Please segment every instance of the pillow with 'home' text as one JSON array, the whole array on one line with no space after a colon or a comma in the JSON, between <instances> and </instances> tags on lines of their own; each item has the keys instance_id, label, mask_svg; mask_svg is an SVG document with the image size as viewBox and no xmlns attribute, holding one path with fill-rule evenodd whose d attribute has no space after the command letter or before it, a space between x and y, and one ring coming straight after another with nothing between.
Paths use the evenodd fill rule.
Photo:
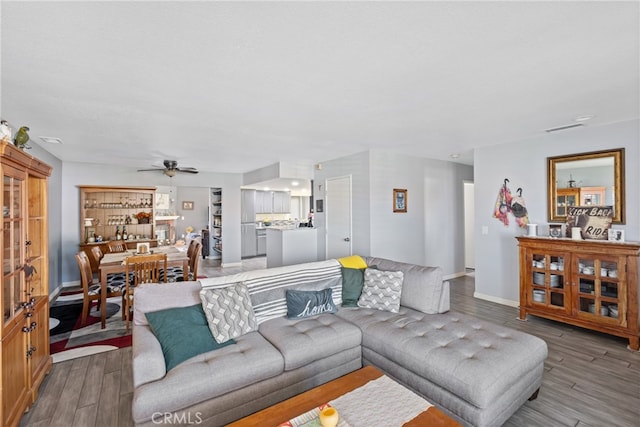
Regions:
<instances>
[{"instance_id":1,"label":"pillow with 'home' text","mask_svg":"<svg viewBox=\"0 0 640 427\"><path fill-rule=\"evenodd\" d=\"M326 313L336 313L338 310L333 301L331 288L327 288L319 291L306 291L292 290L288 289L286 292L287 312L287 318L292 319L297 319L304 318Z\"/></svg>"}]
</instances>

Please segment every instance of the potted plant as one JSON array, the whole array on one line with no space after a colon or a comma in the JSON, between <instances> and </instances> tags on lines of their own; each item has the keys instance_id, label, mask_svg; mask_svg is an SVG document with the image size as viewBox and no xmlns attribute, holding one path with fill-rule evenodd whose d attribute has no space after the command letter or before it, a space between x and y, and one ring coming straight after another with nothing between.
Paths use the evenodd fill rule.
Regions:
<instances>
[{"instance_id":1,"label":"potted plant","mask_svg":"<svg viewBox=\"0 0 640 427\"><path fill-rule=\"evenodd\" d=\"M136 215L139 224L148 224L150 223L151 213L149 212L138 212Z\"/></svg>"}]
</instances>

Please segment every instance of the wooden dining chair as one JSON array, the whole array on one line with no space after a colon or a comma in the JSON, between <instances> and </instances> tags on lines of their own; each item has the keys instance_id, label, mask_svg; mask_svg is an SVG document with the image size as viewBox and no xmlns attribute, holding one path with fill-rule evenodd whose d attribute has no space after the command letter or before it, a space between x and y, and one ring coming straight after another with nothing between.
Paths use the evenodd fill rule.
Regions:
<instances>
[{"instance_id":1,"label":"wooden dining chair","mask_svg":"<svg viewBox=\"0 0 640 427\"><path fill-rule=\"evenodd\" d=\"M196 242L195 247L189 259L189 280L197 280L197 275L199 259L201 254L202 249L202 245L200 242Z\"/></svg>"},{"instance_id":2,"label":"wooden dining chair","mask_svg":"<svg viewBox=\"0 0 640 427\"><path fill-rule=\"evenodd\" d=\"M192 239L193 245L190 244L187 254L189 259L187 267L188 269L186 276L183 267L176 266L172 267L168 267L166 277L168 282L181 282L187 280L197 280L197 269L199 257L202 249L202 244ZM165 276L165 272L161 272L161 278Z\"/></svg>"},{"instance_id":3,"label":"wooden dining chair","mask_svg":"<svg viewBox=\"0 0 640 427\"><path fill-rule=\"evenodd\" d=\"M187 256L190 258L196 245L199 243L198 240L194 239L192 239L189 244L187 251Z\"/></svg>"},{"instance_id":4,"label":"wooden dining chair","mask_svg":"<svg viewBox=\"0 0 640 427\"><path fill-rule=\"evenodd\" d=\"M99 266L100 262L102 259L104 255L100 247L101 246L94 246L91 248L91 252L94 259L96 265Z\"/></svg>"},{"instance_id":5,"label":"wooden dining chair","mask_svg":"<svg viewBox=\"0 0 640 427\"><path fill-rule=\"evenodd\" d=\"M106 244L108 248L110 253L115 253L126 252L127 248L125 243L123 241L117 240L113 240L115 241L110 241Z\"/></svg>"},{"instance_id":6,"label":"wooden dining chair","mask_svg":"<svg viewBox=\"0 0 640 427\"><path fill-rule=\"evenodd\" d=\"M84 251L80 251L75 255L80 271L81 281L83 292L83 304L81 324L83 327L86 323L92 301L98 301L98 310L105 310L106 308L100 306L101 290L101 283L93 278L93 276L89 259L87 255ZM125 284L123 280L120 286L115 286L107 285L107 298L120 296L124 294Z\"/></svg>"},{"instance_id":7,"label":"wooden dining chair","mask_svg":"<svg viewBox=\"0 0 640 427\"><path fill-rule=\"evenodd\" d=\"M130 278L126 282L125 292L123 295L123 301L126 315L126 332L128 335L130 326L129 324L132 318L132 313L134 293L134 288L138 285L144 283L158 283L162 282L166 283L166 275L161 278L161 272L167 269L167 254L152 254L148 255L136 255L125 258L125 277Z\"/></svg>"},{"instance_id":8,"label":"wooden dining chair","mask_svg":"<svg viewBox=\"0 0 640 427\"><path fill-rule=\"evenodd\" d=\"M107 275L107 286L114 288L121 289L124 294L125 286L125 273L111 273ZM101 261L104 256L100 246L92 246L91 251L92 255L97 266L99 267ZM122 310L122 319L125 320L126 313L124 310L124 304ZM99 273L97 276L99 281Z\"/></svg>"}]
</instances>

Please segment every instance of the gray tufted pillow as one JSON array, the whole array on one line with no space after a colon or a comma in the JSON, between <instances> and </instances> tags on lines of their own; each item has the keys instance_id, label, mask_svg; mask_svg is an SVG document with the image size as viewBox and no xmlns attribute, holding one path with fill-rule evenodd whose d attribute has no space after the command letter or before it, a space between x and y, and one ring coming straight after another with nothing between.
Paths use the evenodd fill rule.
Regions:
<instances>
[{"instance_id":1,"label":"gray tufted pillow","mask_svg":"<svg viewBox=\"0 0 640 427\"><path fill-rule=\"evenodd\" d=\"M404 275L402 271L385 271L371 268L367 268L364 273L364 284L362 293L358 301L358 306L368 308L372 308L396 313L399 312L400 303L403 280Z\"/></svg>"},{"instance_id":2,"label":"gray tufted pillow","mask_svg":"<svg viewBox=\"0 0 640 427\"><path fill-rule=\"evenodd\" d=\"M219 288L214 288L204 289L200 291L203 309L207 319L209 327L214 338L218 343L222 343L250 332L257 330L257 323L251 302L247 287L242 283L237 283L230 286Z\"/></svg>"}]
</instances>

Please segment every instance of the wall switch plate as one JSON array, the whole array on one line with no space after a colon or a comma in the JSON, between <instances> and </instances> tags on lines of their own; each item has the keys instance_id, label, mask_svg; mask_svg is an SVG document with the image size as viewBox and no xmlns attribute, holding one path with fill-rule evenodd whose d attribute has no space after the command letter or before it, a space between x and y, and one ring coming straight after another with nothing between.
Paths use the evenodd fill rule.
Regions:
<instances>
[{"instance_id":1,"label":"wall switch plate","mask_svg":"<svg viewBox=\"0 0 640 427\"><path fill-rule=\"evenodd\" d=\"M487 235L489 234L489 230L488 226L482 226L481 229L481 234L483 235Z\"/></svg>"}]
</instances>

